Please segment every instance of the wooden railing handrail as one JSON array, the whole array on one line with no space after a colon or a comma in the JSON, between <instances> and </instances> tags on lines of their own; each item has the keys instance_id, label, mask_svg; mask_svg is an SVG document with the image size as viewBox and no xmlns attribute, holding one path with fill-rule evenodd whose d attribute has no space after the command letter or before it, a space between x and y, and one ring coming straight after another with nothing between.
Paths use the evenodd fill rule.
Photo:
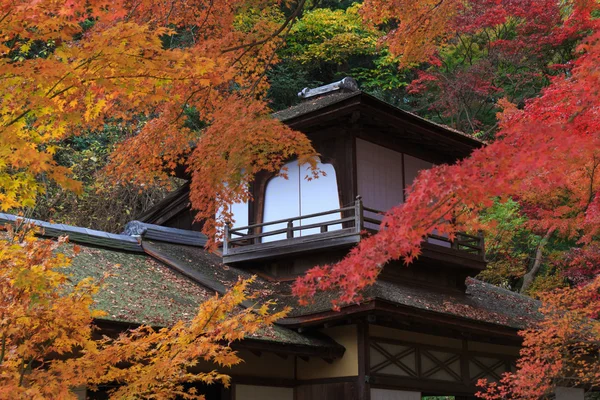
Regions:
<instances>
[{"instance_id":1,"label":"wooden railing handrail","mask_svg":"<svg viewBox=\"0 0 600 400\"><path fill-rule=\"evenodd\" d=\"M229 243L243 242L244 241L261 237L265 237L277 235L285 233L292 231L293 232L311 229L320 228L324 226L328 226L340 224L346 222L353 221L355 217L349 217L345 218L335 220L326 221L314 224L300 226L296 226L289 228L283 228L276 230L258 233L259 234L245 235L239 238L230 238Z\"/></svg>"},{"instance_id":2,"label":"wooden railing handrail","mask_svg":"<svg viewBox=\"0 0 600 400\"><path fill-rule=\"evenodd\" d=\"M358 233L362 232L365 223L379 225L382 221L376 218L365 216L366 212L378 214L383 217L385 212L364 206L361 197L357 196L353 206L349 206L322 212L250 225L237 228L225 227L225 236L223 251L226 255L230 245L242 245L260 243L255 240L273 236L285 234L288 240L294 238L294 232L320 228L320 233L328 232L328 227L333 225L353 223L354 232ZM485 248L483 235L480 231L476 236L463 232L457 232L453 240L441 235L429 234L428 238L449 243L451 248L473 254L484 256ZM294 226L294 222L334 214L339 214L352 211L349 215L330 220L304 225ZM287 224L282 228L264 232L263 228L278 224ZM261 231L254 233L257 228ZM232 239L232 235L239 236Z\"/></svg>"},{"instance_id":3,"label":"wooden railing handrail","mask_svg":"<svg viewBox=\"0 0 600 400\"><path fill-rule=\"evenodd\" d=\"M290 221L298 221L311 218L332 214L353 210L355 208L352 206L350 207L345 207L328 211L317 213L299 216L291 218L284 219L272 221L241 227L230 229L230 233L235 234L240 231L273 225L282 223L286 223Z\"/></svg>"},{"instance_id":4,"label":"wooden railing handrail","mask_svg":"<svg viewBox=\"0 0 600 400\"><path fill-rule=\"evenodd\" d=\"M383 216L385 213L384 211L378 210L371 208L367 207L363 205L363 210L366 211L373 213L380 214Z\"/></svg>"}]
</instances>

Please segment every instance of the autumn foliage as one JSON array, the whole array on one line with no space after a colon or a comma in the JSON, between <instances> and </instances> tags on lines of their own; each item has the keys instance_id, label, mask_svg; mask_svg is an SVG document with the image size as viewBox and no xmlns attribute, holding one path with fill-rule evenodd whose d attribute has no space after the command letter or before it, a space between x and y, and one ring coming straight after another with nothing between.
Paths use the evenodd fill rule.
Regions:
<instances>
[{"instance_id":1,"label":"autumn foliage","mask_svg":"<svg viewBox=\"0 0 600 400\"><path fill-rule=\"evenodd\" d=\"M429 60L435 54L439 45L456 33L457 28L479 29L511 19L522 22L517 28L531 34L532 44L541 45L589 34L576 49L576 57L567 74L555 76L539 97L529 101L520 109L504 99L498 103L504 110L499 116L499 128L496 140L454 165L443 165L422 172L411 188L405 204L391 209L384 218L380 232L364 240L339 264L314 268L296 282L295 292L303 302L308 302L320 290L339 290L341 296L333 302L335 307L359 301L363 289L374 282L384 265L391 260L403 259L408 263L419 256L421 243L427 234L437 231L453 236L456 231L482 228L481 212L499 202L515 198L535 209L529 216L528 226L532 229L566 238L590 250L600 234L600 177L598 170L600 155L600 127L598 95L600 80L597 70L600 60L600 33L597 21L590 17L599 5L595 2L572 2L569 14L558 13L557 2L433 2L408 1L384 2L373 0L366 2L368 16L381 23L399 14L399 26L387 37L391 50L405 57L404 63ZM598 385L597 367L588 356L596 353L598 326L588 318L597 315L598 280L589 285L544 296L546 315L541 325L524 332L525 348L518 373L507 377L500 386L493 385L481 396L489 398L539 398L545 396L561 378L569 386L580 384ZM548 30L547 18L561 21L559 28ZM587 255L576 259L589 269L591 257ZM516 44L500 42L497 46L508 46Z\"/></svg>"},{"instance_id":2,"label":"autumn foliage","mask_svg":"<svg viewBox=\"0 0 600 400\"><path fill-rule=\"evenodd\" d=\"M503 0L480 0L472 1L450 0L427 0L423 1L403 0L386 1L378 0L367 0L363 9L365 19L376 24L387 24L393 27L384 38L392 53L402 57L401 62L405 66L430 60L438 55L439 49L445 45L458 33L470 33L500 26L510 21L517 25L516 40L497 40L492 45L505 47L507 51L519 51L522 47L540 49L549 44L555 45L565 40L571 40L583 34L594 25L591 12L597 5L594 0L573 0L562 2L551 0L527 0L523 1Z\"/></svg>"},{"instance_id":3,"label":"autumn foliage","mask_svg":"<svg viewBox=\"0 0 600 400\"><path fill-rule=\"evenodd\" d=\"M578 49L581 55L574 63L570 76L557 76L540 97L531 101L521 110L506 102L502 103L504 111L500 118L499 139L454 165L444 165L421 172L417 181L410 189L406 203L389 211L383 222L384 229L377 234L363 241L339 264L323 268L315 268L297 282L296 293L304 300L309 299L316 290L341 289L340 303L353 302L360 298L360 290L374 281L380 270L389 260L403 258L409 262L419 255L419 246L425 235L435 230L452 235L457 230L472 230L480 226L477 216L479 211L493 204L494 199L514 196L540 205L541 211L535 223L539 228L555 230L565 236L590 242L598 233L598 205L600 198L596 192L600 178L597 172L600 145L597 95L591 88L600 88L599 76L594 72L600 56L600 33L593 33Z\"/></svg>"},{"instance_id":4,"label":"autumn foliage","mask_svg":"<svg viewBox=\"0 0 600 400\"><path fill-rule=\"evenodd\" d=\"M227 205L249 199L248 185L258 171L278 172L287 158L312 163L316 155L307 138L272 119L264 99L266 73L303 5L270 0L108 1L0 0L0 181L0 209L33 205L48 180L78 192L81 185L54 158L60 139L99 129L108 123L126 127L132 136L118 147L107 170L123 182L150 183L165 182L178 167L191 177L191 201L209 236L218 240L217 227L231 216ZM423 70L408 90L424 94L434 85L449 94L441 108L452 109L455 100L474 93L488 99L504 95L491 70L527 56L536 57L552 46L563 46L575 60L565 65L540 57L535 61L563 74L534 75L550 83L537 98L518 106L505 99L492 102L501 109L496 140L455 165L443 165L420 173L404 205L389 210L380 232L362 241L341 263L312 269L294 284L294 292L305 303L319 290L339 290L336 307L360 300L361 291L375 281L384 264L394 259L413 260L419 256L421 240L430 232L452 236L458 230L472 231L484 227L480 212L496 203L514 199L533 208L527 227L537 232L549 232L576 242L585 250L569 259L569 277L581 285L546 298L546 320L525 333L525 348L519 371L482 396L532 398L546 395L556 377L597 385L597 367L586 358L597 342L598 327L587 319L597 314L596 244L600 229L600 106L599 101L600 29L593 15L599 10L596 0L524 0L366 0L361 10L364 20L387 32L382 41L403 67L424 63L440 69L446 52L465 35L488 35L485 53L501 60L493 65L486 61L473 63L471 71L456 70L454 84L444 85L444 74ZM70 388L85 384L120 383L116 396L154 392L164 396L198 397L181 383L228 381L223 375L196 371L199 359L226 366L240 361L232 350L220 343L239 339L284 315L267 313L268 307L240 310L248 283L241 283L225 296L204 303L193 321L156 331L146 327L103 341L92 341L92 295L99 288L88 280L72 287L61 270L69 261L57 251L60 242L36 241L31 234L11 234L0 242L1 318L0 397L11 392L24 397L68 395ZM275 9L283 5L294 9L286 19ZM474 132L479 126L476 120L468 119ZM222 221L212 219L219 208Z\"/></svg>"},{"instance_id":5,"label":"autumn foliage","mask_svg":"<svg viewBox=\"0 0 600 400\"><path fill-rule=\"evenodd\" d=\"M71 381L62 379L60 371L46 368L51 359L73 354L76 349L89 350L97 347L91 339L93 318L103 316L101 312L91 311L93 301L92 297L98 288L88 278L73 286L68 284L68 275L63 271L69 261L64 254L55 253L65 238L56 241L38 240L30 233L15 232L9 227L8 237L3 237L0 243L0 398L69 397Z\"/></svg>"},{"instance_id":6,"label":"autumn foliage","mask_svg":"<svg viewBox=\"0 0 600 400\"><path fill-rule=\"evenodd\" d=\"M549 397L553 394L556 386L594 388L600 385L600 364L597 356L600 339L600 324L597 319L600 311L600 277L582 287L561 289L544 294L541 299L544 305L539 309L544 315L544 319L538 324L520 333L523 337L523 347L520 353L521 357L517 363L517 372L507 373L500 382L489 382L482 380L478 383L485 391L478 393L478 397L489 400L515 399L532 400Z\"/></svg>"},{"instance_id":7,"label":"autumn foliage","mask_svg":"<svg viewBox=\"0 0 600 400\"><path fill-rule=\"evenodd\" d=\"M264 78L265 68L274 61L282 21L261 17L279 3L261 0L216 2L201 0L168 3L149 1L10 1L0 1L0 30L3 36L0 55L0 90L4 94L0 103L0 202L2 210L33 205L36 197L44 188L42 182L47 179L76 191L81 188L68 169L57 164L53 157L59 139L102 127L107 122L128 126L134 135L122 144L114 156L110 170L124 180L138 183L164 181L178 165L192 166L193 206L200 210L199 219L214 215L219 200L226 204L247 196L247 182L260 169L279 170L282 158L294 154L306 161L315 153L307 139L268 117L268 110L260 99L266 88ZM205 224L206 233L215 234L214 223ZM195 115L196 129L189 122L189 114Z\"/></svg>"}]
</instances>

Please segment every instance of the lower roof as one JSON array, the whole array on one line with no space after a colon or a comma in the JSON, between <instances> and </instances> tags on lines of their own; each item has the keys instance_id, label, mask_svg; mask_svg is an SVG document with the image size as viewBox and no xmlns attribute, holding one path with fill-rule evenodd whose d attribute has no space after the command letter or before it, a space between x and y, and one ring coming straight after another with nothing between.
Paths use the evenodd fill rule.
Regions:
<instances>
[{"instance_id":1,"label":"lower roof","mask_svg":"<svg viewBox=\"0 0 600 400\"><path fill-rule=\"evenodd\" d=\"M367 289L363 295L364 302L378 300L429 313L436 313L478 323L490 324L517 330L526 328L531 322L539 319L539 302L529 297L468 277L466 284L467 288L466 293L448 290L444 291L430 287L398 282L379 281ZM164 258L170 265L194 275L216 289L229 285L241 278L248 278L252 274L245 270L221 264L219 256L208 254L203 248L152 241L143 241L141 245ZM331 311L332 307L331 301L337 297L337 293L333 292L320 293L313 297L313 302L306 306L299 306L291 293L291 286L289 282L274 282L258 278L253 286L266 298L275 298L281 306L288 305L293 308L288 320L300 321L301 317L319 314Z\"/></svg>"},{"instance_id":2,"label":"lower roof","mask_svg":"<svg viewBox=\"0 0 600 400\"><path fill-rule=\"evenodd\" d=\"M196 313L200 304L217 293L224 291L229 284L216 288L204 285L187 275L180 272L144 251L141 244L131 236L110 234L117 239L124 237L134 240L140 249L131 250L130 240L124 239L120 248L118 240L107 241L98 246L95 241L96 234L87 236L84 230L67 227L60 232L56 224L51 224L29 220L36 225L51 228L39 232L46 237L70 236L70 243L65 243L59 250L71 259L71 266L63 271L70 276L70 281L75 284L85 278L90 277L102 283L99 291L94 297L94 308L107 313L97 321L102 327L112 323L121 326L135 326L144 324L156 327L169 326L180 320L191 320ZM294 330L278 325L272 325L246 338L245 342L251 341L255 348L259 342L283 346L285 350L300 354L320 356L328 358L341 357L345 348L328 338L301 334ZM0 213L0 227L8 223L14 223L18 218ZM77 254L74 249L75 243L79 246ZM231 285L238 280L231 279Z\"/></svg>"}]
</instances>

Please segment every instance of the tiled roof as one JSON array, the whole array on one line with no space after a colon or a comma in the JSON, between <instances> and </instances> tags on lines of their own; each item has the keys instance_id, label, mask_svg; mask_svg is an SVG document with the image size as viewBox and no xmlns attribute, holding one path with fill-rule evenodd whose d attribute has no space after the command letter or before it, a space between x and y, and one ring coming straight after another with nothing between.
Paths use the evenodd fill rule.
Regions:
<instances>
[{"instance_id":1,"label":"tiled roof","mask_svg":"<svg viewBox=\"0 0 600 400\"><path fill-rule=\"evenodd\" d=\"M99 320L136 325L167 326L181 320L189 320L194 316L200 303L206 300L217 292L222 292L230 285L211 285L206 276L211 276L210 272L222 267L219 257L212 255L197 247L171 245L174 249L193 248L200 251L194 254L195 264L208 285L199 282L198 275L190 277L146 253L136 239L127 235L118 235L60 224L55 224L34 220L26 220L44 229L43 236L50 237L69 236L69 241L59 249L72 259L71 266L65 272L70 275L70 281L74 284L85 278L89 277L102 282L101 290L94 296L95 308L107 313ZM253 340L307 348L327 350L327 354L340 354L344 349L331 340L301 334L285 327L273 325L249 337ZM191 237L197 238L197 234L177 229L160 227L141 223L132 225L133 229L143 229L142 236L159 236L172 241L178 238L187 243ZM20 217L0 213L0 225L20 223ZM237 277L227 273L227 283L237 283ZM78 242L79 252L75 255L72 242ZM191 255L182 251L180 259ZM219 273L215 273L217 283L221 277ZM239 275L245 278L250 277L249 273ZM165 244L157 241L156 246L161 247ZM261 297L267 293L261 292Z\"/></svg>"},{"instance_id":2,"label":"tiled roof","mask_svg":"<svg viewBox=\"0 0 600 400\"><path fill-rule=\"evenodd\" d=\"M315 98L310 98L305 100L298 104L277 112L273 113L273 117L283 122L287 122L304 115L318 111L342 102L348 99L355 98L364 98L381 104L381 106L388 107L398 113L406 115L413 119L420 121L426 125L434 126L443 129L451 136L457 136L466 138L480 145L485 143L484 142L468 134L445 125L437 123L422 117L416 114L399 108L382 101L362 91L358 90L353 92L334 92Z\"/></svg>"},{"instance_id":3,"label":"tiled roof","mask_svg":"<svg viewBox=\"0 0 600 400\"><path fill-rule=\"evenodd\" d=\"M328 106L336 104L344 100L355 97L359 97L363 92L358 91L354 92L336 92L328 94L327 95L312 99L307 99L296 105L280 111L273 113L273 117L283 122L285 122L297 117L322 109Z\"/></svg>"}]
</instances>

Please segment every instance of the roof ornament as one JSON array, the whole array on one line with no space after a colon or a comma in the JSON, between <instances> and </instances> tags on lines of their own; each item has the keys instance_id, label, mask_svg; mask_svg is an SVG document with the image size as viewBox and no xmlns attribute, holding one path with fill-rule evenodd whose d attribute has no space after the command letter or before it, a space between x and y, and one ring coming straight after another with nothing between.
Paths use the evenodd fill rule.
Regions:
<instances>
[{"instance_id":1,"label":"roof ornament","mask_svg":"<svg viewBox=\"0 0 600 400\"><path fill-rule=\"evenodd\" d=\"M342 79L342 80L312 89L307 87L303 89L297 94L301 99L305 99L337 92L351 92L360 91L356 80L351 77L346 77Z\"/></svg>"}]
</instances>

